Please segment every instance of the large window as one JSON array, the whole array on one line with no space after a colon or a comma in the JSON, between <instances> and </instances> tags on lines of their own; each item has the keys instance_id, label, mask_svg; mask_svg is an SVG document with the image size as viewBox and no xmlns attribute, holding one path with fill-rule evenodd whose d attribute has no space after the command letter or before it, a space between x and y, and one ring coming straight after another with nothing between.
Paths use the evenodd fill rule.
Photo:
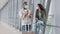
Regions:
<instances>
[{"instance_id":1,"label":"large window","mask_svg":"<svg viewBox=\"0 0 60 34\"><path fill-rule=\"evenodd\" d=\"M9 24L16 28L20 30L21 24L20 20L21 22L20 18L19 20L18 11L23 7L23 3L24 1L28 2L29 6L29 8L33 14L33 18L32 21L33 19L32 26L32 30L34 31L35 18L36 8L38 3L41 3L45 8L47 12L47 14L49 13L50 1L52 0L9 0L9 14L8 12L9 18L9 22L10 20ZM49 17L49 14L47 17L48 17L51 19L47 19L49 20L53 19L51 18L50 17L52 16ZM48 22L47 21L47 23L48 23Z\"/></svg>"}]
</instances>

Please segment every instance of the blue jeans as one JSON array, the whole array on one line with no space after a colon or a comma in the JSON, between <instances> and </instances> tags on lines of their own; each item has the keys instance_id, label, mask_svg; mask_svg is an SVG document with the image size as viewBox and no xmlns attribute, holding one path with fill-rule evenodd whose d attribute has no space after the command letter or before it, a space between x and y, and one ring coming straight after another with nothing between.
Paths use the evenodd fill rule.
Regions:
<instances>
[{"instance_id":1,"label":"blue jeans","mask_svg":"<svg viewBox=\"0 0 60 34\"><path fill-rule=\"evenodd\" d=\"M36 23L35 26L35 33L38 34L39 34L40 26L42 26L42 24L40 23Z\"/></svg>"},{"instance_id":2,"label":"blue jeans","mask_svg":"<svg viewBox=\"0 0 60 34\"><path fill-rule=\"evenodd\" d=\"M31 30L32 26L30 25L22 25L22 31L28 31L29 28L29 32Z\"/></svg>"}]
</instances>

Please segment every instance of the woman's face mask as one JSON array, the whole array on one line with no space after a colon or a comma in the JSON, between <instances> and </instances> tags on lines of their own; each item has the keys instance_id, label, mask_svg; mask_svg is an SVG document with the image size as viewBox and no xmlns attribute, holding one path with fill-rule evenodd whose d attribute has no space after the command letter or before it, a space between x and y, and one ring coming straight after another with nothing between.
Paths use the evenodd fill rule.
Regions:
<instances>
[{"instance_id":1,"label":"woman's face mask","mask_svg":"<svg viewBox=\"0 0 60 34\"><path fill-rule=\"evenodd\" d=\"M39 9L38 5L36 8L37 9Z\"/></svg>"}]
</instances>

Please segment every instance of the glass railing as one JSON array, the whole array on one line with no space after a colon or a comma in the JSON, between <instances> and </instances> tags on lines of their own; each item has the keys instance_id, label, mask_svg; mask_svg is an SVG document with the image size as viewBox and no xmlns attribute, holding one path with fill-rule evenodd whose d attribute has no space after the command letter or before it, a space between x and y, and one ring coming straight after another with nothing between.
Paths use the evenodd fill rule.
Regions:
<instances>
[{"instance_id":1,"label":"glass railing","mask_svg":"<svg viewBox=\"0 0 60 34\"><path fill-rule=\"evenodd\" d=\"M50 34L52 30L53 27L51 27L54 23L54 16L52 15L48 15L48 17L45 30L45 34Z\"/></svg>"}]
</instances>

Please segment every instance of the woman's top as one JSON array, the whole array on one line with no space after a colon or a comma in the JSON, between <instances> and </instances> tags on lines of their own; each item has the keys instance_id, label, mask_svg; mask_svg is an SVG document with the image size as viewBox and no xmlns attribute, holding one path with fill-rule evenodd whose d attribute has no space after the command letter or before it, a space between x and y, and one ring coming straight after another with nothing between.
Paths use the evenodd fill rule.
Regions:
<instances>
[{"instance_id":1,"label":"woman's top","mask_svg":"<svg viewBox=\"0 0 60 34\"><path fill-rule=\"evenodd\" d=\"M39 20L45 21L46 17L46 12L42 10L40 12L37 8L36 12L36 16L35 17L39 18Z\"/></svg>"}]
</instances>

